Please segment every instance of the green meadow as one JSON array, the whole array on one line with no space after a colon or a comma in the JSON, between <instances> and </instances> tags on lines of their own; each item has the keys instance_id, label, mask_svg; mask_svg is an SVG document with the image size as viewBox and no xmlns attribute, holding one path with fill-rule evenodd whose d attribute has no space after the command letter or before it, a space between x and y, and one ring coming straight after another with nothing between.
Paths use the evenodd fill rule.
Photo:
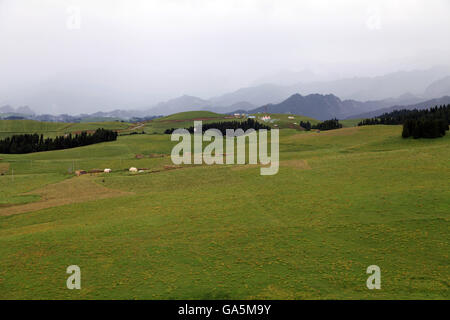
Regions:
<instances>
[{"instance_id":1,"label":"green meadow","mask_svg":"<svg viewBox=\"0 0 450 320\"><path fill-rule=\"evenodd\" d=\"M131 124L117 121L101 122L68 123L48 122L42 122L31 120L0 120L0 139L10 136L15 135L34 133L41 134L47 137L52 137L59 136L70 133L75 133L82 131L94 130L98 128L101 128L113 130L121 130L125 131L134 126Z\"/></svg>"},{"instance_id":2,"label":"green meadow","mask_svg":"<svg viewBox=\"0 0 450 320\"><path fill-rule=\"evenodd\" d=\"M223 115L197 113L158 119L143 124L144 134L119 136L117 141L64 150L18 155L0 155L0 299L449 299L450 135L437 139L401 139L401 126L372 126L356 127L350 122L346 128L324 132L302 131L290 127L290 121L299 122L280 115L280 167L277 175L261 177L258 165L185 165L169 170L171 150L177 142L170 141L170 135L159 134L167 128L192 125L192 119L206 118L208 122L224 119ZM95 129L96 124L14 123L0 121L0 132L37 132L50 135L60 133ZM69 290L66 286L66 267L77 264L81 269L81 290ZM366 268L377 264L381 269L381 290L368 290ZM111 168L113 173L89 174L77 178L72 171ZM113 129L133 129L134 125L115 122L108 124ZM142 173L132 174L126 170L132 166L147 169Z\"/></svg>"}]
</instances>

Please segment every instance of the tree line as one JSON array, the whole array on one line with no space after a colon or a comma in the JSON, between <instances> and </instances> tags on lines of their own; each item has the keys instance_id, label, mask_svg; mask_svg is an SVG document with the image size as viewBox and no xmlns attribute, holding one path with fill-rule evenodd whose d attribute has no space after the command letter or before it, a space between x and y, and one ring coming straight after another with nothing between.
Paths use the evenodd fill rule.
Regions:
<instances>
[{"instance_id":1,"label":"tree line","mask_svg":"<svg viewBox=\"0 0 450 320\"><path fill-rule=\"evenodd\" d=\"M39 135L37 133L31 134L14 135L6 138L0 141L0 153L7 154L20 154L44 151L58 150L72 148L89 145L102 142L113 141L117 139L118 134L114 131L101 128L96 130L93 134L89 134L85 131L75 135L69 134L62 136L58 136L54 138L44 138L43 134Z\"/></svg>"},{"instance_id":2,"label":"tree line","mask_svg":"<svg viewBox=\"0 0 450 320\"><path fill-rule=\"evenodd\" d=\"M318 124L313 125L308 121L306 122L300 121L300 126L304 128L304 129L308 131L312 129L315 129L323 131L337 129L342 128L342 124L340 124L338 119L329 119L331 120L326 120L322 122L316 123Z\"/></svg>"},{"instance_id":3,"label":"tree line","mask_svg":"<svg viewBox=\"0 0 450 320\"><path fill-rule=\"evenodd\" d=\"M419 138L435 138L444 136L449 129L450 117L450 103L446 106L437 106L427 109L419 110L415 109L411 110L404 109L382 114L381 116L368 119L365 119L358 123L358 126L383 124L388 125L396 125L403 124L402 137L407 138L411 136L416 139Z\"/></svg>"},{"instance_id":4,"label":"tree line","mask_svg":"<svg viewBox=\"0 0 450 320\"><path fill-rule=\"evenodd\" d=\"M257 130L264 129L270 130L270 127L259 122L253 119L248 119L245 121L230 121L218 122L202 124L202 133L209 129L216 129L220 131L224 135L226 135L226 130L229 129L235 129L233 130L241 129L245 131L249 129L253 129ZM172 134L176 128L165 129L165 134ZM194 133L194 127L192 126L187 129L191 134Z\"/></svg>"},{"instance_id":5,"label":"tree line","mask_svg":"<svg viewBox=\"0 0 450 320\"><path fill-rule=\"evenodd\" d=\"M443 137L449 129L448 122L443 119L433 119L423 118L418 120L414 119L406 119L403 125L402 137L407 138L412 136L414 139L421 138L434 138Z\"/></svg>"},{"instance_id":6,"label":"tree line","mask_svg":"<svg viewBox=\"0 0 450 320\"><path fill-rule=\"evenodd\" d=\"M310 131L312 127L310 122L308 121L305 122L301 121L300 121L299 125L305 129L306 131Z\"/></svg>"}]
</instances>

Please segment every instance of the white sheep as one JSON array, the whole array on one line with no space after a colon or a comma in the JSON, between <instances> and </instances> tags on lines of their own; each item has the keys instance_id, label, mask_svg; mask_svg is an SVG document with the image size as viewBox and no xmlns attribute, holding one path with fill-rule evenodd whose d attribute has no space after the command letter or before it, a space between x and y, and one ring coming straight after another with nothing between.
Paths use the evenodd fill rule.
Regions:
<instances>
[{"instance_id":1,"label":"white sheep","mask_svg":"<svg viewBox=\"0 0 450 320\"><path fill-rule=\"evenodd\" d=\"M112 170L109 168L105 168L104 171L104 173L111 173Z\"/></svg>"},{"instance_id":2,"label":"white sheep","mask_svg":"<svg viewBox=\"0 0 450 320\"><path fill-rule=\"evenodd\" d=\"M135 167L131 167L129 170L129 172L138 172L138 169Z\"/></svg>"}]
</instances>

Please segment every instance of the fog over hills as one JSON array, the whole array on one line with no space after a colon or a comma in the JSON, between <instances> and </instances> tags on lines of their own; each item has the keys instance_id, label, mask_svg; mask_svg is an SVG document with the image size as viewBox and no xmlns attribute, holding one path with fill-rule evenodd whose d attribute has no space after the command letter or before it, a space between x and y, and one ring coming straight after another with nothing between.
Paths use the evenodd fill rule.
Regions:
<instances>
[{"instance_id":1,"label":"fog over hills","mask_svg":"<svg viewBox=\"0 0 450 320\"><path fill-rule=\"evenodd\" d=\"M375 77L356 77L330 81L303 83L299 83L294 85L284 86L273 84L266 84L245 88L210 99L213 103L225 105L229 105L238 101L247 101L253 104L258 105L270 103L279 103L295 93L308 94L320 93L321 94L329 94L331 93L344 99L351 99L363 101L388 99L406 94L421 96L424 92L432 83L450 75L450 66L437 66L432 68L424 70L402 71L397 72ZM447 94L450 92L443 92ZM433 96L438 97L442 95Z\"/></svg>"},{"instance_id":2,"label":"fog over hills","mask_svg":"<svg viewBox=\"0 0 450 320\"><path fill-rule=\"evenodd\" d=\"M184 96L168 101L148 110L149 114L167 114L177 112L193 110L208 110L218 112L230 112L234 110L264 110L251 108L254 106L263 106L269 104L280 104L293 95L298 93L297 97L304 95L314 97L321 95L334 96L344 100L340 103L330 103L335 106L332 112L318 113L320 119L325 115L332 115L336 117L345 117L353 113L361 113L395 105L408 105L427 100L431 97L437 98L450 93L450 88L447 84L450 68L445 66L431 68L426 70L402 71L376 77L353 78L330 81L308 83L285 86L273 84L264 84L252 87L242 88L235 91L211 98L206 100L190 96ZM301 108L307 116L313 116L320 106L315 107L311 100ZM294 112L284 104L270 107L282 112Z\"/></svg>"},{"instance_id":3,"label":"fog over hills","mask_svg":"<svg viewBox=\"0 0 450 320\"><path fill-rule=\"evenodd\" d=\"M450 104L450 96L445 96L435 99L427 100L419 103L408 105L394 105L390 107L378 109L373 111L359 114L354 114L347 118L370 118L379 116L385 113L391 112L395 110L400 110L405 109L409 110L416 109L420 110L421 109L427 109L432 107Z\"/></svg>"},{"instance_id":4,"label":"fog over hills","mask_svg":"<svg viewBox=\"0 0 450 320\"><path fill-rule=\"evenodd\" d=\"M271 105L269 109L277 109L277 112L297 112L302 109L305 115L314 117L315 113L321 119L328 116L339 117L347 117L353 114L362 114L378 109L390 107L396 105L411 105L434 98L450 95L450 68L445 65L424 70L402 71L375 77L351 78L329 81L302 83L291 85L265 84L244 88L207 99L185 94L179 97L158 103L151 107L145 108L128 110L119 108L112 111L100 111L101 108L92 107L90 113L100 117L127 118L161 115L166 115L179 112L197 110L206 110L221 113L227 113L237 110L256 110L261 111L260 106ZM90 99L97 99L101 94L85 86L77 85L78 94L64 94L63 85L60 84L44 94L62 98L59 102L68 101L83 104ZM28 108L13 108L7 105L0 109L0 113L21 113L27 115L39 113ZM304 96L312 96L301 104L301 108L295 111L289 102L284 101L293 95L298 98ZM340 102L328 101L333 107L327 111L320 105L323 101L311 99L324 94L330 100L332 96L338 98ZM32 94L39 95L37 90ZM315 107L314 101L320 104ZM41 99L36 96L32 99ZM54 115L59 113L50 112Z\"/></svg>"},{"instance_id":5,"label":"fog over hills","mask_svg":"<svg viewBox=\"0 0 450 320\"><path fill-rule=\"evenodd\" d=\"M363 102L355 100L342 100L338 97L332 94L323 95L321 94L312 94L304 96L299 94L295 94L278 104L270 104L254 109L247 111L250 113L258 113L262 112L277 113L288 113L302 115L322 120L337 118L341 119L349 117L354 118L360 117L361 110L377 110L389 106L401 106L416 103L422 99L407 93L397 98L393 98L381 100L376 100ZM421 106L426 107L434 106L435 102L440 100L425 101Z\"/></svg>"},{"instance_id":6,"label":"fog over hills","mask_svg":"<svg viewBox=\"0 0 450 320\"><path fill-rule=\"evenodd\" d=\"M299 85L299 92L310 93L326 93L330 92L344 99L352 99L364 101L369 100L377 100L386 99L392 97L396 97L408 92L417 95L422 95L428 86L432 83L446 76L450 75L450 66L437 66L432 68L424 70L400 71L376 77L360 77L350 78L326 82L307 83Z\"/></svg>"},{"instance_id":7,"label":"fog over hills","mask_svg":"<svg viewBox=\"0 0 450 320\"><path fill-rule=\"evenodd\" d=\"M236 103L252 109L269 103L278 104L297 92L303 96L311 94L334 95L343 100L369 101L395 98L407 92L420 97L431 84L450 75L448 68L450 52L448 13L450 9L450 2L446 0L425 1L355 0L336 1L330 0L281 1L265 0L227 1L223 0L116 1L52 0L28 1L0 0L0 36L4 50L0 50L0 106L28 106L38 114L81 114L119 110L137 114L146 113L154 114L202 108L230 111ZM444 89L429 88L428 94L441 94Z\"/></svg>"},{"instance_id":8,"label":"fog over hills","mask_svg":"<svg viewBox=\"0 0 450 320\"><path fill-rule=\"evenodd\" d=\"M8 114L16 114L29 115L33 115L36 113L27 106L22 106L15 108L12 107L8 105L4 105L6 106L0 106L0 115L1 113Z\"/></svg>"},{"instance_id":9,"label":"fog over hills","mask_svg":"<svg viewBox=\"0 0 450 320\"><path fill-rule=\"evenodd\" d=\"M446 95L450 95L450 76L448 76L434 82L427 87L424 93L424 96L430 98L442 96Z\"/></svg>"}]
</instances>

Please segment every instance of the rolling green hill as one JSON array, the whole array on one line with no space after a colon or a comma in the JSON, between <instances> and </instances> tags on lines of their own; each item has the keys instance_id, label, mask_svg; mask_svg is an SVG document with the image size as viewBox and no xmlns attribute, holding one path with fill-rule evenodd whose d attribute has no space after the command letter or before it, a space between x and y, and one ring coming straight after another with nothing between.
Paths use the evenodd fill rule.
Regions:
<instances>
[{"instance_id":1,"label":"rolling green hill","mask_svg":"<svg viewBox=\"0 0 450 320\"><path fill-rule=\"evenodd\" d=\"M13 135L31 133L43 134L47 137L53 137L70 133L85 131L96 130L97 128L101 128L113 130L121 130L125 131L129 128L134 126L131 124L117 121L101 122L66 123L58 122L43 122L32 120L0 120L0 138L2 138Z\"/></svg>"},{"instance_id":2,"label":"rolling green hill","mask_svg":"<svg viewBox=\"0 0 450 320\"><path fill-rule=\"evenodd\" d=\"M11 135L15 134L34 133L45 133L51 135L58 133L64 132L65 129L71 125L66 123L48 122L43 122L31 120L0 120L0 138Z\"/></svg>"},{"instance_id":3,"label":"rolling green hill","mask_svg":"<svg viewBox=\"0 0 450 320\"><path fill-rule=\"evenodd\" d=\"M186 128L192 126L194 120L202 120L203 123L207 123L229 121L241 121L246 119L244 118L231 116L205 111L195 111L191 112L185 112L179 113L166 117L156 119L145 123L145 131L148 133L161 133L170 128ZM272 121L266 122L259 119L265 114L250 114L256 117L257 120L266 124L274 128L278 128L282 129L287 128L302 130L299 125L299 121L309 121L313 124L318 123L318 120L311 118L297 115L283 114L270 114ZM293 119L289 119L290 116L295 118Z\"/></svg>"},{"instance_id":4,"label":"rolling green hill","mask_svg":"<svg viewBox=\"0 0 450 320\"><path fill-rule=\"evenodd\" d=\"M236 120L232 117L228 115L220 114L215 113L207 111L190 111L188 112L183 112L145 122L145 132L150 133L163 133L166 129L175 128L185 128L189 127L193 125L193 121L200 120L204 123L227 121Z\"/></svg>"},{"instance_id":5,"label":"rolling green hill","mask_svg":"<svg viewBox=\"0 0 450 320\"><path fill-rule=\"evenodd\" d=\"M351 119L339 120L339 121L343 126L344 128L349 127L353 127L357 126L360 121L364 119L357 118L355 119Z\"/></svg>"},{"instance_id":6,"label":"rolling green hill","mask_svg":"<svg viewBox=\"0 0 450 320\"><path fill-rule=\"evenodd\" d=\"M296 115L292 114L277 114L273 113L269 114L272 120L268 122L261 121L259 118L266 114L252 114L257 120L267 124L273 128L277 128L281 129L288 128L292 129L303 130L299 125L300 121L307 122L308 120L311 124L315 124L319 122L318 120L309 117Z\"/></svg>"},{"instance_id":7,"label":"rolling green hill","mask_svg":"<svg viewBox=\"0 0 450 320\"><path fill-rule=\"evenodd\" d=\"M280 171L275 176L260 176L258 166L246 165L185 166L168 171L171 161L169 155L174 144L168 135L135 135L119 137L117 141L72 149L21 155L0 155L0 291L1 299L225 299L449 299L448 277L450 190L448 186L450 175L450 136L431 140L401 139L401 126L369 126L346 128L318 133L286 129L280 130ZM382 290L366 289L366 268L373 263L381 267ZM66 289L66 267L75 264L81 267L82 290ZM113 173L74 177L73 169L98 169L111 168ZM131 174L126 170L131 166L150 169L144 173ZM51 130L66 130L59 126Z\"/></svg>"}]
</instances>

